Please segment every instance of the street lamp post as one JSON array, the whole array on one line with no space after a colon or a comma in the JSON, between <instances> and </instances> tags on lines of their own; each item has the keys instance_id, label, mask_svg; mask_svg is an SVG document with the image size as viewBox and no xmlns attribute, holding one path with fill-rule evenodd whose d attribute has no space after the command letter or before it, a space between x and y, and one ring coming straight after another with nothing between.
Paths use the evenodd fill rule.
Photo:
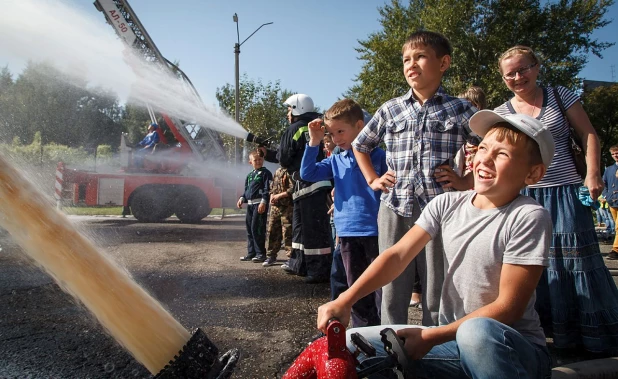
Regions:
<instances>
[{"instance_id":1,"label":"street lamp post","mask_svg":"<svg viewBox=\"0 0 618 379\"><path fill-rule=\"evenodd\" d=\"M240 46L241 46L260 29L264 26L268 25L273 24L273 22L265 23L260 26L244 40L240 42L239 34L238 17L236 13L233 16L233 20L237 26L237 42L234 47L235 59L235 118L236 122L240 122L240 99L239 76L239 62ZM239 163L238 162L238 138L235 137L234 150L234 154L235 164Z\"/></svg>"}]
</instances>

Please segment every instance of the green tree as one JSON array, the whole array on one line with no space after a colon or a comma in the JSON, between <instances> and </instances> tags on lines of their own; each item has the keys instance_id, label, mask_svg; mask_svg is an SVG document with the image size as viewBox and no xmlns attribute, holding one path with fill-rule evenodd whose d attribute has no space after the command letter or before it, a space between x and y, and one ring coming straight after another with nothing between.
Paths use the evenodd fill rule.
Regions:
<instances>
[{"instance_id":1,"label":"green tree","mask_svg":"<svg viewBox=\"0 0 618 379\"><path fill-rule=\"evenodd\" d=\"M14 109L12 95L14 83L12 75L7 65L0 70L0 142L2 141L9 142L13 137L10 132L10 126L13 122L14 114Z\"/></svg>"},{"instance_id":2,"label":"green tree","mask_svg":"<svg viewBox=\"0 0 618 379\"><path fill-rule=\"evenodd\" d=\"M592 39L592 32L612 22L603 18L614 0L562 0L558 2L549 2L537 0L463 0L454 2L450 0L410 0L406 6L399 0L392 0L390 4L378 8L382 30L369 35L367 39L359 41L359 59L365 62L354 84L344 96L355 98L366 109L372 112L388 99L404 94L409 88L402 74L401 47L410 33L422 29L440 32L448 37L453 46L452 63L444 78L443 84L449 93L458 94L471 85L480 85L486 92L490 106L497 106L511 95L502 82L497 66L497 60L501 53L510 47L519 44L530 46L541 55L543 62L540 80L551 85L559 84L575 90L581 85L577 75L587 62L587 54L592 53L600 57L603 50L613 44Z\"/></svg>"},{"instance_id":3,"label":"green tree","mask_svg":"<svg viewBox=\"0 0 618 379\"><path fill-rule=\"evenodd\" d=\"M613 84L615 85L598 87L591 91L585 91L582 99L584 107L592 124L595 128L599 136L601 143L601 161L602 165L607 166L611 165L614 161L609 153L609 148L614 145L618 144L618 84Z\"/></svg>"},{"instance_id":4,"label":"green tree","mask_svg":"<svg viewBox=\"0 0 618 379\"><path fill-rule=\"evenodd\" d=\"M131 104L126 104L122 116L121 122L123 129L127 134L128 141L134 144L142 140L147 131L147 127L151 122L151 120L147 109L139 106L135 106Z\"/></svg>"},{"instance_id":5,"label":"green tree","mask_svg":"<svg viewBox=\"0 0 618 379\"><path fill-rule=\"evenodd\" d=\"M89 88L86 80L67 75L48 63L42 62L28 62L20 76L11 84L10 77L5 70L0 73L0 86L9 88L0 94L2 140L7 142L16 136L26 144L33 140L36 132L40 132L43 144L55 143L72 147L86 146L93 147L100 144L118 145L121 130L120 123L121 108L114 94L99 88Z\"/></svg>"},{"instance_id":6,"label":"green tree","mask_svg":"<svg viewBox=\"0 0 618 379\"><path fill-rule=\"evenodd\" d=\"M282 104L293 92L280 88L280 81L264 83L260 80L254 81L243 75L240 81L240 105L239 120L241 125L248 131L255 135L277 142L281 134L289 125L286 118L287 110ZM230 115L235 115L235 87L229 83L220 88L217 88L216 95L220 107ZM234 148L234 138L226 135L221 135L229 157L233 156ZM242 141L243 146L246 141Z\"/></svg>"}]
</instances>

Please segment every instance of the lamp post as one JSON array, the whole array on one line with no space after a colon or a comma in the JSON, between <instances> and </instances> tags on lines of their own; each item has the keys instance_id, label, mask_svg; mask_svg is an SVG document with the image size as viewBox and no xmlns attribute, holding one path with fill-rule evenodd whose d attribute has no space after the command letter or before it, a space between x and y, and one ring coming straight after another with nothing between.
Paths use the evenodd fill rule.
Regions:
<instances>
[{"instance_id":1,"label":"lamp post","mask_svg":"<svg viewBox=\"0 0 618 379\"><path fill-rule=\"evenodd\" d=\"M240 46L246 42L250 38L259 30L264 26L268 25L273 24L273 22L265 23L260 26L244 40L240 42L239 34L238 17L236 13L233 16L233 20L237 26L237 42L234 47L235 59L235 118L236 122L239 122L240 100L239 75L239 62ZM234 154L235 164L239 163L238 162L238 138L235 137L234 150Z\"/></svg>"}]
</instances>

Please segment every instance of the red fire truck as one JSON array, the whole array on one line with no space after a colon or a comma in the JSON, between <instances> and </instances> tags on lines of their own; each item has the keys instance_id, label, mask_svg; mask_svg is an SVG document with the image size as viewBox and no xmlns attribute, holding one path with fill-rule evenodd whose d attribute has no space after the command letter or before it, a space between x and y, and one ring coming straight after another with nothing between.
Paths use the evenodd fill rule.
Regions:
<instances>
[{"instance_id":1,"label":"red fire truck","mask_svg":"<svg viewBox=\"0 0 618 379\"><path fill-rule=\"evenodd\" d=\"M123 206L123 215L131 214L138 220L144 222L158 222L175 214L181 222L195 223L207 216L213 208L234 207L243 182L226 175L209 176L204 167L208 162L225 162L225 154L219 134L209 129L169 116L161 110L160 117L164 119L175 139L174 143L167 145L164 135L151 154L147 154L139 164L133 158L134 149L128 145L124 134L121 138L120 152L121 168L118 172L106 173L73 169L59 162L56 177L56 198L59 205L96 206ZM126 0L95 0L94 6L105 15L106 19L126 45L149 62L169 70L182 81L198 100L200 96L184 73L162 56ZM157 122L154 110L148 106L152 121Z\"/></svg>"}]
</instances>

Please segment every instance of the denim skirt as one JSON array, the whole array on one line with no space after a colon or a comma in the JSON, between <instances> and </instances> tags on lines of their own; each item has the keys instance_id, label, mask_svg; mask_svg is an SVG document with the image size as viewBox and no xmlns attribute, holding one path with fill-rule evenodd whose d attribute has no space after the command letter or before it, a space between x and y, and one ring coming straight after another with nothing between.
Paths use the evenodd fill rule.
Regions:
<instances>
[{"instance_id":1,"label":"denim skirt","mask_svg":"<svg viewBox=\"0 0 618 379\"><path fill-rule=\"evenodd\" d=\"M551 213L553 225L553 233L549 257L549 267L544 271L536 291L536 308L547 336L553 337L555 347L560 348L582 347L589 351L615 354L618 350L618 291L615 283L601 256L590 207L584 206L578 198L578 184L544 188L525 188L521 193L533 198Z\"/></svg>"}]
</instances>

